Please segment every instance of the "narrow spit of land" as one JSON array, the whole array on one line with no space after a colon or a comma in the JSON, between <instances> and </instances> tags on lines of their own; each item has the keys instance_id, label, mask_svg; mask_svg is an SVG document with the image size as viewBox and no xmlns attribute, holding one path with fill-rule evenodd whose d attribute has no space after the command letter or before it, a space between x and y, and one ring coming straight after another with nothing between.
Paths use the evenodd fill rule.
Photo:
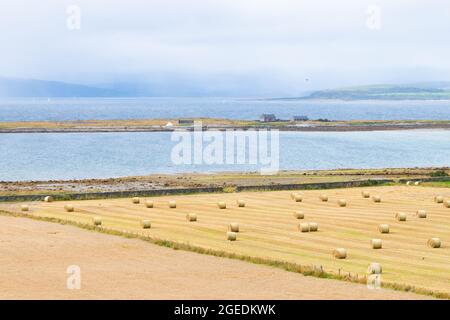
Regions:
<instances>
[{"instance_id":1,"label":"narrow spit of land","mask_svg":"<svg viewBox=\"0 0 450 320\"><path fill-rule=\"evenodd\" d=\"M325 119L321 120L297 121L280 121L266 122L247 120L239 120L204 118L192 118L180 123L178 119L144 119L122 120L96 120L64 121L54 122L50 121L30 122L26 121L22 122L0 122L0 133L39 133L102 132L169 132L180 129L189 130L193 130L193 126L192 122L201 120L204 130L225 130L229 129L242 130L267 128L270 129L277 129L281 131L298 131L302 132L321 131L363 131L396 130L425 129L450 129L450 120L437 121L433 120L390 120L392 121L377 120L329 121Z\"/></svg>"},{"instance_id":2,"label":"narrow spit of land","mask_svg":"<svg viewBox=\"0 0 450 320\"><path fill-rule=\"evenodd\" d=\"M2 270L0 277L1 288L0 299L198 299L378 299L429 299L432 297L390 290L369 290L366 286L334 280L319 279L264 266L233 260L160 247L135 239L129 239L92 232L73 227L21 218L0 216L0 225L1 241L4 245L0 259ZM68 275L66 271L70 265L78 265L81 270L81 286L79 290L68 290L66 284Z\"/></svg>"}]
</instances>

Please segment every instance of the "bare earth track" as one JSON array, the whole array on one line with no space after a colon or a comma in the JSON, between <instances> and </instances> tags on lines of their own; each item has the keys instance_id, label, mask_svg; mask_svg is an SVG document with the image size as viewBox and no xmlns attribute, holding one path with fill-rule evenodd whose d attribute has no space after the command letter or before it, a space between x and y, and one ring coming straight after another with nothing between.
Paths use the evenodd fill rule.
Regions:
<instances>
[{"instance_id":1,"label":"bare earth track","mask_svg":"<svg viewBox=\"0 0 450 320\"><path fill-rule=\"evenodd\" d=\"M0 299L425 299L429 297L388 290L368 290L366 286L334 280L318 279L269 267L261 266L239 261L203 255L155 246L136 239L129 239L92 232L73 227L21 218L0 216ZM81 290L66 289L67 267L75 264L81 267Z\"/></svg>"}]
</instances>

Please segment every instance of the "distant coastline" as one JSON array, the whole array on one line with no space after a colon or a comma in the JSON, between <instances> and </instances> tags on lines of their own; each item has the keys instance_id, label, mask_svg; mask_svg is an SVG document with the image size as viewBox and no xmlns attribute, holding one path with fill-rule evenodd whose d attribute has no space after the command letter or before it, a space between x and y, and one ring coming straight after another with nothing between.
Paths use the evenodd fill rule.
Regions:
<instances>
[{"instance_id":1,"label":"distant coastline","mask_svg":"<svg viewBox=\"0 0 450 320\"><path fill-rule=\"evenodd\" d=\"M387 84L350 87L338 89L332 89L315 91L307 95L298 97L285 97L270 99L273 100L340 100L344 101L361 100L376 100L374 101L385 100L403 101L412 100L450 100L450 82L430 82L428 83L405 84L391 85Z\"/></svg>"}]
</instances>

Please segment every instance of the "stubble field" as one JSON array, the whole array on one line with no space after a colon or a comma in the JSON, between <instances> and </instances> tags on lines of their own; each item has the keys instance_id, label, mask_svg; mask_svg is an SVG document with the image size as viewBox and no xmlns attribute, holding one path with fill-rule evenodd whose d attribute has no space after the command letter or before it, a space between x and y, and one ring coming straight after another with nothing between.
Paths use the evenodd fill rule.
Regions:
<instances>
[{"instance_id":1,"label":"stubble field","mask_svg":"<svg viewBox=\"0 0 450 320\"><path fill-rule=\"evenodd\" d=\"M383 266L382 282L413 286L446 294L450 294L450 209L433 201L434 196L441 195L450 200L450 189L406 186L379 187L302 191L303 199L300 203L291 199L291 191L227 193L156 197L148 199L154 201L154 208L148 208L144 205L145 199L140 198L140 204L133 204L131 199L115 199L60 202L28 202L30 209L22 214L40 217L51 217L73 222L92 224L93 216L102 218L102 228L138 233L156 239L164 239L193 246L258 258L293 263L304 266L313 266L328 273L365 277L369 263L378 262ZM238 241L226 241L227 226L233 222L239 223ZM298 223L318 222L319 228L317 232L299 232ZM332 250L340 247L345 248L348 255L346 259L335 259L332 255ZM432 237L440 237L442 244L441 248L433 249L427 246L427 241ZM360 195L362 190L381 196L381 202L377 203ZM21 204L1 204L0 209L19 213ZM371 249L371 239L382 239L383 249ZM384 223L390 225L390 234L380 234L377 226ZM407 220L403 222L395 220L395 213L400 211L407 213ZM188 222L185 218L187 213L195 213L198 221ZM151 229L143 229L140 222L148 218L151 222ZM425 219L415 216L418 209L428 212ZM305 215L304 219L296 219L293 214L300 209ZM74 206L75 212L66 212L63 206L69 203ZM227 209L218 209L217 201L226 201ZM347 207L340 207L337 203L338 199L346 199ZM238 207L235 202L239 199L245 200L245 207ZM319 198L322 193L328 195L329 200L323 203ZM170 200L176 201L177 208L172 209L167 205Z\"/></svg>"}]
</instances>

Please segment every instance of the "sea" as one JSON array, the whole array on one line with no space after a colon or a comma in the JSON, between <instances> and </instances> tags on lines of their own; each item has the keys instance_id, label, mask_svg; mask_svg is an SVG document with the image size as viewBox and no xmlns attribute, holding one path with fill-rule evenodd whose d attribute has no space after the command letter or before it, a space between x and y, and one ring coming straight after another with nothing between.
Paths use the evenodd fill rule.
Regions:
<instances>
[{"instance_id":1,"label":"sea","mask_svg":"<svg viewBox=\"0 0 450 320\"><path fill-rule=\"evenodd\" d=\"M185 157L182 161L173 153L180 148L180 139L169 132L126 132L118 133L0 133L0 181L61 180L117 177L163 173L171 174L191 172L208 173L228 171L260 171L268 164L261 161L251 162L252 140L244 145L246 157L243 161L225 159L227 144L217 145L213 159L203 158L196 162L193 155ZM0 99L0 121L50 121L104 119L134 119L207 117L237 119L258 119L262 113L272 113L282 119L290 119L295 115L304 115L312 119L325 118L333 120L450 120L450 101L316 101L268 100L253 98L118 98L36 99ZM268 158L277 170L290 170L362 168L435 167L450 166L450 130L408 130L404 131L339 132L279 132L268 141ZM212 140L207 137L201 148L206 153L211 152ZM216 143L227 138L217 133ZM272 140L277 142L277 148L273 148ZM194 146L190 149L195 153Z\"/></svg>"}]
</instances>

